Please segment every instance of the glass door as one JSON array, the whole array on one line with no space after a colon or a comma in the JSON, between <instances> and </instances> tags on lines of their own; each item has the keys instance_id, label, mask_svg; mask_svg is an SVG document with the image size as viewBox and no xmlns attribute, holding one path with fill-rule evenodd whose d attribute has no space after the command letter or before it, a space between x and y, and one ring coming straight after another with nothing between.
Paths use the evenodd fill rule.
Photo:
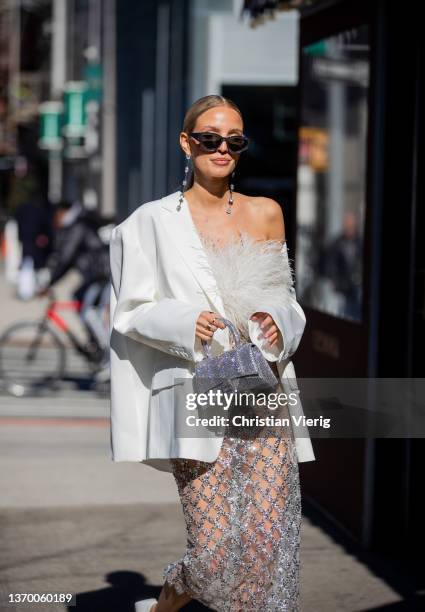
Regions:
<instances>
[{"instance_id":1,"label":"glass door","mask_svg":"<svg viewBox=\"0 0 425 612\"><path fill-rule=\"evenodd\" d=\"M322 39L302 48L302 99L298 157L296 267L297 296L304 305L335 317L360 323L362 319L363 289L363 253L365 212L369 73L369 26L364 25Z\"/></svg>"}]
</instances>

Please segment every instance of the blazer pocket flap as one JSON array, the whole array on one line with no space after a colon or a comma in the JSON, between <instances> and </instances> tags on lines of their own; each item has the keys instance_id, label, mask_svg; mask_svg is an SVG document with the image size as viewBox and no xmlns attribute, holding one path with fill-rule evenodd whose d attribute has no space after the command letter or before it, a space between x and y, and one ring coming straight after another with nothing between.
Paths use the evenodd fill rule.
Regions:
<instances>
[{"instance_id":1,"label":"blazer pocket flap","mask_svg":"<svg viewBox=\"0 0 425 612\"><path fill-rule=\"evenodd\" d=\"M175 386L177 384L182 384L185 382L180 379L186 378L192 378L192 373L188 369L181 367L174 367L170 368L164 368L156 371L152 379L151 389L154 390Z\"/></svg>"}]
</instances>

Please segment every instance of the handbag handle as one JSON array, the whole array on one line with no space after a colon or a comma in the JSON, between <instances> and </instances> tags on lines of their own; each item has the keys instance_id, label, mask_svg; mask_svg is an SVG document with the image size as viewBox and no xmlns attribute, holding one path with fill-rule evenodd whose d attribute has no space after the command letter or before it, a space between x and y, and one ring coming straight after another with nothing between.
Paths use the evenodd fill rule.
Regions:
<instances>
[{"instance_id":1,"label":"handbag handle","mask_svg":"<svg viewBox=\"0 0 425 612\"><path fill-rule=\"evenodd\" d=\"M230 320L223 317L218 317L229 329L235 346L239 345L241 340L239 330L235 326ZM204 358L212 357L211 344L206 341L202 339L201 342L204 354Z\"/></svg>"}]
</instances>

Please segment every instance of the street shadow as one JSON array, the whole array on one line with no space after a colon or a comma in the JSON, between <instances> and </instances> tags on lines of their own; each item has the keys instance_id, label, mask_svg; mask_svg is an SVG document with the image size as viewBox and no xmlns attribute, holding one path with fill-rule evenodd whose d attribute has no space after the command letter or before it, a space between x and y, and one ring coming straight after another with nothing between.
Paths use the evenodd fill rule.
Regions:
<instances>
[{"instance_id":1,"label":"street shadow","mask_svg":"<svg viewBox=\"0 0 425 612\"><path fill-rule=\"evenodd\" d=\"M110 394L110 385L108 381L98 383L93 375L88 375L68 373L62 377L53 381L48 380L39 382L26 389L25 398L54 398L68 391L75 392L85 392L103 398L109 398ZM8 396L22 398L22 396L9 391L0 380L0 396Z\"/></svg>"},{"instance_id":2,"label":"street shadow","mask_svg":"<svg viewBox=\"0 0 425 612\"><path fill-rule=\"evenodd\" d=\"M385 556L375 552L364 550L359 543L352 539L343 530L338 527L306 498L303 502L303 515L310 520L312 524L319 528L328 535L351 556L370 569L376 577L386 582L404 600L381 606L364 608L358 612L397 612L425 610L424 577L422 570L422 564L419 560Z\"/></svg>"},{"instance_id":3,"label":"street shadow","mask_svg":"<svg viewBox=\"0 0 425 612\"><path fill-rule=\"evenodd\" d=\"M144 576L137 572L126 570L109 572L105 577L105 581L108 585L103 588L92 591L76 593L76 605L67 607L68 612L134 612L134 605L136 601L149 598L154 598L158 599L162 587L157 587L146 584L146 580ZM194 600L181 609L187 612L212 612L211 610Z\"/></svg>"},{"instance_id":4,"label":"street shadow","mask_svg":"<svg viewBox=\"0 0 425 612\"><path fill-rule=\"evenodd\" d=\"M79 391L88 392L102 398L106 398L109 399L110 395L110 384L108 381L102 382L96 381L95 376L85 376L68 374L60 380L69 388L71 386L74 391Z\"/></svg>"},{"instance_id":5,"label":"street shadow","mask_svg":"<svg viewBox=\"0 0 425 612\"><path fill-rule=\"evenodd\" d=\"M93 391L94 387L94 381L93 377L89 376L85 376L77 374L68 373L60 380L68 387L72 386L73 390L84 391Z\"/></svg>"},{"instance_id":6,"label":"street shadow","mask_svg":"<svg viewBox=\"0 0 425 612\"><path fill-rule=\"evenodd\" d=\"M417 595L405 600L401 602L397 602L381 606L359 610L359 612L423 612L425 609L425 595Z\"/></svg>"},{"instance_id":7,"label":"street shadow","mask_svg":"<svg viewBox=\"0 0 425 612\"><path fill-rule=\"evenodd\" d=\"M75 374L71 373L53 381L49 380L42 380L35 384L26 388L25 393L25 398L40 398L38 397L53 398L64 392L68 391L97 392L98 388L94 377L89 375ZM22 398L22 394L17 395L2 381L0 381L0 396L9 397L7 396Z\"/></svg>"},{"instance_id":8,"label":"street shadow","mask_svg":"<svg viewBox=\"0 0 425 612\"><path fill-rule=\"evenodd\" d=\"M146 584L145 578L137 572L124 570L107 573L105 577L106 586L98 590L76 593L76 606L66 606L69 612L103 612L115 612L119 610L123 612L134 612L134 602L140 599L152 597L156 597L157 593L157 589Z\"/></svg>"}]
</instances>

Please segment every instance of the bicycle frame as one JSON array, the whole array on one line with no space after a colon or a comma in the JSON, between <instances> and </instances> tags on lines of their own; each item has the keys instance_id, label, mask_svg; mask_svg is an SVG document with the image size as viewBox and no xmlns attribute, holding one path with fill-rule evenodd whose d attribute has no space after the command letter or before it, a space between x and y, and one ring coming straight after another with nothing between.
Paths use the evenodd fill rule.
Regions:
<instances>
[{"instance_id":1,"label":"bicycle frame","mask_svg":"<svg viewBox=\"0 0 425 612\"><path fill-rule=\"evenodd\" d=\"M75 350L85 357L89 362L96 362L97 360L94 353L89 350L82 344L71 330L68 324L63 317L61 317L58 311L68 311L79 312L81 308L81 302L77 300L56 300L54 296L50 293L50 299L45 311L45 315L43 320L41 323L41 330L48 322L54 327L64 334L69 339Z\"/></svg>"}]
</instances>

